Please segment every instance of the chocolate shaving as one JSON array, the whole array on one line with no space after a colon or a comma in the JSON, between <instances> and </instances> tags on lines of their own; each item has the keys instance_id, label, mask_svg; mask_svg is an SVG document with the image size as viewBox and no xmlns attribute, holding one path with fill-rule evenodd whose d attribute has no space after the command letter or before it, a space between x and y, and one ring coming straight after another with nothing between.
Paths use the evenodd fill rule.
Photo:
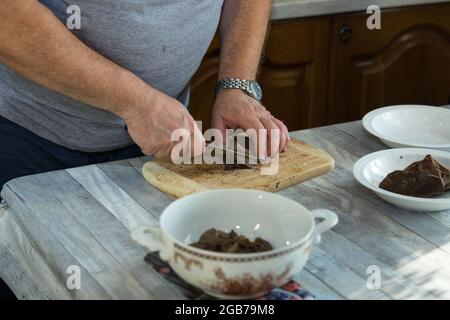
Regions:
<instances>
[{"instance_id":1,"label":"chocolate shaving","mask_svg":"<svg viewBox=\"0 0 450 320\"><path fill-rule=\"evenodd\" d=\"M197 248L215 252L228 253L252 253L268 251L272 250L273 248L271 244L265 240L259 237L252 241L242 235L239 235L233 231L227 233L219 230L213 229L208 230L201 235L199 241L190 245Z\"/></svg>"},{"instance_id":2,"label":"chocolate shaving","mask_svg":"<svg viewBox=\"0 0 450 320\"><path fill-rule=\"evenodd\" d=\"M380 183L380 188L399 194L410 196L427 198L443 194L450 189L450 169L436 161L431 155L427 155L424 159L413 163L405 169L392 172Z\"/></svg>"}]
</instances>

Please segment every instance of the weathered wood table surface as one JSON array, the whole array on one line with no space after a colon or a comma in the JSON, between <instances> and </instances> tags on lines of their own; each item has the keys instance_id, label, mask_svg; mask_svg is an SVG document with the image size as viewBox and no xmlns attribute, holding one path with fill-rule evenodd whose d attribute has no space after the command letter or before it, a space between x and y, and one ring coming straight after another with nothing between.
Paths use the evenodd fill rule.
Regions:
<instances>
[{"instance_id":1,"label":"weathered wood table surface","mask_svg":"<svg viewBox=\"0 0 450 320\"><path fill-rule=\"evenodd\" d=\"M140 224L156 223L162 211L173 199L160 192L147 183L139 171L147 158L129 160L84 167L20 178L7 184L1 193L8 204L0 212L0 275L20 298L29 299L43 298L56 299L183 299L182 294L142 261L146 250L133 242L129 230ZM336 160L336 169L329 174L279 192L311 209L321 207L333 210L339 215L340 223L330 232L325 233L321 244L315 248L305 268L298 276L300 283L321 299L395 299L450 298L450 212L430 213L415 213L397 208L385 202L357 183L351 174L354 161L367 154L387 147L364 131L360 121L291 133L292 136L322 148L330 153ZM81 290L69 290L66 285L73 264L81 269ZM369 289L367 282L373 270L381 270L381 288Z\"/></svg>"}]
</instances>

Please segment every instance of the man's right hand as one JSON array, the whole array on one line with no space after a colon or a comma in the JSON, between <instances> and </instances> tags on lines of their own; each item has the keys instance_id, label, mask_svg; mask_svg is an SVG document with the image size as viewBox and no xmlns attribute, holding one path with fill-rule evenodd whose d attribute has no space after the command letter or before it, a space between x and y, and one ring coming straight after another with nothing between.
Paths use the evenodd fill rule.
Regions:
<instances>
[{"instance_id":1,"label":"man's right hand","mask_svg":"<svg viewBox=\"0 0 450 320\"><path fill-rule=\"evenodd\" d=\"M185 129L189 136L184 138L183 143L188 143L191 156L195 157L202 154L205 148L205 141L203 136L195 121L184 106L178 101L155 89L149 89L145 101L142 105L134 108L129 108L121 115L127 125L129 133L134 142L139 146L144 154L161 158L169 156L177 141L171 141L172 133L178 129Z\"/></svg>"}]
</instances>

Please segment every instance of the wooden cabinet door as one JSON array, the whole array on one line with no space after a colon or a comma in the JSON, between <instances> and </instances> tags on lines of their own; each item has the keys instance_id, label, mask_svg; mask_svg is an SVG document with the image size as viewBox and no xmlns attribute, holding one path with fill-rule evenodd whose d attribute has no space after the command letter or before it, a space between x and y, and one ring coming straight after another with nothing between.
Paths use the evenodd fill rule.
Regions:
<instances>
[{"instance_id":1,"label":"wooden cabinet door","mask_svg":"<svg viewBox=\"0 0 450 320\"><path fill-rule=\"evenodd\" d=\"M371 110L383 106L397 104L418 104L441 105L449 103L450 95L450 4L443 4L387 10L381 11L381 30L369 30L366 26L367 14L349 14L336 17L333 25L332 38L331 74L328 121L332 123L359 119Z\"/></svg>"},{"instance_id":2,"label":"wooden cabinet door","mask_svg":"<svg viewBox=\"0 0 450 320\"><path fill-rule=\"evenodd\" d=\"M326 124L327 90L328 79L327 75L329 44L329 37L331 25L330 18L320 18L280 21L272 24L266 45L265 56L263 60L258 79L263 89L263 103L271 113L286 123L290 130L295 130ZM220 58L219 42L216 37L191 83L191 110L196 120L202 120L204 129L209 128L214 98L212 93L217 81Z\"/></svg>"},{"instance_id":3,"label":"wooden cabinet door","mask_svg":"<svg viewBox=\"0 0 450 320\"><path fill-rule=\"evenodd\" d=\"M326 123L327 98L329 38L331 24L329 17L316 17L307 19L284 21L273 23L266 46L266 55L260 70L259 80L264 91L263 103L272 114L285 122L290 130L295 130L319 126Z\"/></svg>"}]
</instances>

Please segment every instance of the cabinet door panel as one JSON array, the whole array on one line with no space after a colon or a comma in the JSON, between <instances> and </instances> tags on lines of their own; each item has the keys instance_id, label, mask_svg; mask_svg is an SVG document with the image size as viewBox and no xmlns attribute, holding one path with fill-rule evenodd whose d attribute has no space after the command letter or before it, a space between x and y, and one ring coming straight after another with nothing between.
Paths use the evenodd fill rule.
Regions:
<instances>
[{"instance_id":1,"label":"cabinet door panel","mask_svg":"<svg viewBox=\"0 0 450 320\"><path fill-rule=\"evenodd\" d=\"M309 109L311 97L311 87L310 83L311 75L311 63L305 63L287 68L283 70L266 66L263 67L260 77L261 84L264 89L264 104L273 115L284 122L290 130L308 127L309 123L310 110Z\"/></svg>"},{"instance_id":2,"label":"cabinet door panel","mask_svg":"<svg viewBox=\"0 0 450 320\"><path fill-rule=\"evenodd\" d=\"M381 12L382 30L369 30L365 26L368 15L364 14L345 15L336 18L333 29L333 44L334 48L330 89L328 121L332 123L359 119L368 112L378 107L395 104L415 103L420 104L440 105L448 103L450 92L450 4L425 6ZM342 40L340 32L344 26L353 32L348 41Z\"/></svg>"}]
</instances>

